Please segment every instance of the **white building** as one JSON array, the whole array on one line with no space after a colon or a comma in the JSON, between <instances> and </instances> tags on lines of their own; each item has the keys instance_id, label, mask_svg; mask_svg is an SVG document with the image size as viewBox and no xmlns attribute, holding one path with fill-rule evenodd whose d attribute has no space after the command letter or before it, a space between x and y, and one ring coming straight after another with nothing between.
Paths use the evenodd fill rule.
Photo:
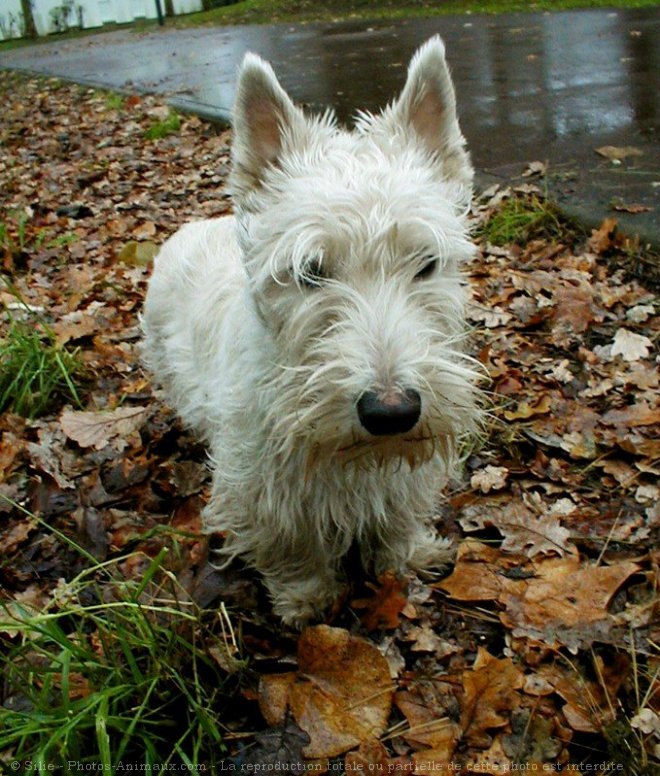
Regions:
<instances>
[{"instance_id":1,"label":"white building","mask_svg":"<svg viewBox=\"0 0 660 776\"><path fill-rule=\"evenodd\" d=\"M149 19L157 17L156 0L31 0L35 24L39 35L45 35L65 29L82 27L87 28L98 27L108 23L129 23L137 19ZM4 39L21 36L23 32L23 23L20 0L0 0L0 39ZM202 9L202 0L172 0L175 14L191 13ZM165 14L165 0L160 0L161 10Z\"/></svg>"}]
</instances>

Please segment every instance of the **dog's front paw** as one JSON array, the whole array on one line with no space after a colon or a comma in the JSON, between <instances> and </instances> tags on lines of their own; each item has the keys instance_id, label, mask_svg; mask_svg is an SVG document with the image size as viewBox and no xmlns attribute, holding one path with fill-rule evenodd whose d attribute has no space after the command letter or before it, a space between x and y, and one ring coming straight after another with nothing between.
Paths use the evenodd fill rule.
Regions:
<instances>
[{"instance_id":1,"label":"dog's front paw","mask_svg":"<svg viewBox=\"0 0 660 776\"><path fill-rule=\"evenodd\" d=\"M320 620L327 609L336 602L342 592L342 586L337 580L313 579L287 584L280 583L267 579L267 585L273 600L273 610L282 620L285 624L300 630L311 622Z\"/></svg>"},{"instance_id":2,"label":"dog's front paw","mask_svg":"<svg viewBox=\"0 0 660 776\"><path fill-rule=\"evenodd\" d=\"M450 539L435 534L428 534L421 538L415 545L407 564L409 568L416 570L435 569L439 569L445 567L454 561L456 549Z\"/></svg>"},{"instance_id":3,"label":"dog's front paw","mask_svg":"<svg viewBox=\"0 0 660 776\"><path fill-rule=\"evenodd\" d=\"M417 535L409 537L404 541L396 543L392 542L378 552L375 557L373 568L378 576L388 570L403 572L407 569L418 570L440 569L453 562L455 551L451 541L433 532L421 533Z\"/></svg>"}]
</instances>

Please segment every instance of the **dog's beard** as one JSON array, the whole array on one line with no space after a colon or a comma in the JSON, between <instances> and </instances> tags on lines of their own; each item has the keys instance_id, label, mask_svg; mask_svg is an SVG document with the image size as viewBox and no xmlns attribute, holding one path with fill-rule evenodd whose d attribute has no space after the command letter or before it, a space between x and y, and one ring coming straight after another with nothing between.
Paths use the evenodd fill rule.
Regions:
<instances>
[{"instance_id":1,"label":"dog's beard","mask_svg":"<svg viewBox=\"0 0 660 776\"><path fill-rule=\"evenodd\" d=\"M286 459L296 457L307 473L331 463L344 467L368 470L379 468L397 468L406 465L413 470L439 456L447 463L455 459L463 437L477 422L478 413L472 387L466 384L463 396L465 401L460 407L454 402L447 401L444 411L429 402L425 412L413 429L404 433L379 436L372 435L359 424L357 412L350 399L343 397L340 402L336 396L331 402L328 398L298 403L295 411L284 417L280 415L271 425L272 432L268 442L275 456Z\"/></svg>"},{"instance_id":2,"label":"dog's beard","mask_svg":"<svg viewBox=\"0 0 660 776\"><path fill-rule=\"evenodd\" d=\"M411 436L383 439L356 434L340 443L330 444L326 441L301 440L295 451L302 458L301 465L307 478L312 477L316 471L328 469L328 464L334 464L333 468L357 471L372 471L378 469L387 469L398 470L405 465L412 471L433 459L445 445L440 445L438 440L431 437Z\"/></svg>"},{"instance_id":3,"label":"dog's beard","mask_svg":"<svg viewBox=\"0 0 660 776\"><path fill-rule=\"evenodd\" d=\"M447 440L433 434L432 428L421 422L418 427L407 434L388 437L375 437L357 432L349 444L338 446L333 457L343 465L367 469L376 467L383 468L391 464L398 465L408 464L411 470L428 462L437 454L446 455L448 451Z\"/></svg>"}]
</instances>

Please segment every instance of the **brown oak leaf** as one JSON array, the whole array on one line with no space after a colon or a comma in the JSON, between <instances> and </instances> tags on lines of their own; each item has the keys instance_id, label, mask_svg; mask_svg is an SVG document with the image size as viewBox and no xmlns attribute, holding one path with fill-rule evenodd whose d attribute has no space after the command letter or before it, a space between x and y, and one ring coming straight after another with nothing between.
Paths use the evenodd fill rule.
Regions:
<instances>
[{"instance_id":1,"label":"brown oak leaf","mask_svg":"<svg viewBox=\"0 0 660 776\"><path fill-rule=\"evenodd\" d=\"M357 609L365 609L360 619L368 631L380 629L393 629L398 627L400 620L400 615L407 603L406 580L399 577L393 572L387 572L378 579L378 586L370 584L368 586L375 592L373 597L353 600L352 605Z\"/></svg>"},{"instance_id":2,"label":"brown oak leaf","mask_svg":"<svg viewBox=\"0 0 660 776\"><path fill-rule=\"evenodd\" d=\"M450 684L435 680L418 683L409 690L396 692L395 703L406 719L408 727L402 734L406 741L417 750L413 756L416 772L439 771L448 766L461 735L461 727L449 717L457 716L458 709L454 690Z\"/></svg>"},{"instance_id":3,"label":"brown oak leaf","mask_svg":"<svg viewBox=\"0 0 660 776\"><path fill-rule=\"evenodd\" d=\"M518 705L519 697L517 692L523 685L523 674L510 658L498 659L493 656L484 648L479 648L476 660L471 670L462 672L464 695L462 704L461 723L464 737L474 746L488 746L492 740L486 731L504 726L508 721L511 713Z\"/></svg>"}]
</instances>

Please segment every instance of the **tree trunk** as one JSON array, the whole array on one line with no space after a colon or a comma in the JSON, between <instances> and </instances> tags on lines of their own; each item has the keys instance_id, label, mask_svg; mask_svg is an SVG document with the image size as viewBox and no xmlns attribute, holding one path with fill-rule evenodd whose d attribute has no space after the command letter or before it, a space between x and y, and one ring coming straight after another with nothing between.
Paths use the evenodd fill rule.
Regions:
<instances>
[{"instance_id":1,"label":"tree trunk","mask_svg":"<svg viewBox=\"0 0 660 776\"><path fill-rule=\"evenodd\" d=\"M165 14L167 17L171 17L175 16L175 12L174 7L173 0L165 0Z\"/></svg>"},{"instance_id":2,"label":"tree trunk","mask_svg":"<svg viewBox=\"0 0 660 776\"><path fill-rule=\"evenodd\" d=\"M32 38L37 38L38 34L35 23L32 8L32 0L21 0L21 7L25 37Z\"/></svg>"}]
</instances>

